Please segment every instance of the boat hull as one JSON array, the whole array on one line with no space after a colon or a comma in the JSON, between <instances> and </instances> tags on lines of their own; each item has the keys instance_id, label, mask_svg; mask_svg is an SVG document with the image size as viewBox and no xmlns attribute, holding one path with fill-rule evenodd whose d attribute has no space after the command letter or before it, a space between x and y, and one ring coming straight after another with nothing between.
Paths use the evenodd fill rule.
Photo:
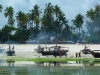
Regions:
<instances>
[{"instance_id":1,"label":"boat hull","mask_svg":"<svg viewBox=\"0 0 100 75\"><path fill-rule=\"evenodd\" d=\"M89 53L90 50L81 50L83 54L90 54L90 51Z\"/></svg>"},{"instance_id":2,"label":"boat hull","mask_svg":"<svg viewBox=\"0 0 100 75\"><path fill-rule=\"evenodd\" d=\"M98 52L90 51L90 52L93 56L95 58L100 58L100 53Z\"/></svg>"},{"instance_id":3,"label":"boat hull","mask_svg":"<svg viewBox=\"0 0 100 75\"><path fill-rule=\"evenodd\" d=\"M69 50L66 50L62 51L41 51L39 52L43 55L55 55L59 56L60 54L65 55L68 51Z\"/></svg>"},{"instance_id":4,"label":"boat hull","mask_svg":"<svg viewBox=\"0 0 100 75\"><path fill-rule=\"evenodd\" d=\"M15 55L15 51L6 51L5 53L9 56Z\"/></svg>"}]
</instances>

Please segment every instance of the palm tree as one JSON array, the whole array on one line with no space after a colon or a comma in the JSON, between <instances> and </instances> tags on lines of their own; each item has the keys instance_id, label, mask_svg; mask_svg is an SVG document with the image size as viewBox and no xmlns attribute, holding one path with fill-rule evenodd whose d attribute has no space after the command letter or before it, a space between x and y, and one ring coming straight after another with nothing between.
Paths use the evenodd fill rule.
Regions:
<instances>
[{"instance_id":1,"label":"palm tree","mask_svg":"<svg viewBox=\"0 0 100 75\"><path fill-rule=\"evenodd\" d=\"M8 17L8 24L9 26L13 26L14 25L14 21L13 17L14 11L12 7L10 6L6 8L4 14L5 17ZM11 32L8 32L8 43L9 41L9 37L10 38L9 34L11 34ZM9 47L10 47L10 43L9 43ZM10 49L9 48L9 50L10 50Z\"/></svg>"},{"instance_id":2,"label":"palm tree","mask_svg":"<svg viewBox=\"0 0 100 75\"><path fill-rule=\"evenodd\" d=\"M23 41L27 40L28 35L27 34L27 23L28 17L27 19L27 14L23 13L25 12L19 11L17 14L16 18L18 25L17 24L18 29L16 33L17 40L19 36L19 42L23 42Z\"/></svg>"},{"instance_id":3,"label":"palm tree","mask_svg":"<svg viewBox=\"0 0 100 75\"><path fill-rule=\"evenodd\" d=\"M77 27L77 37L79 37L81 35L78 36L78 34L80 34L80 28L82 28L82 24L84 23L83 18L84 20L84 16L80 14L77 14L74 21L73 19L72 21L75 26L76 29ZM78 31L79 29L79 32Z\"/></svg>"},{"instance_id":4,"label":"palm tree","mask_svg":"<svg viewBox=\"0 0 100 75\"><path fill-rule=\"evenodd\" d=\"M95 11L92 9L91 9L88 11L87 12L86 16L92 20L94 19L95 15Z\"/></svg>"},{"instance_id":5,"label":"palm tree","mask_svg":"<svg viewBox=\"0 0 100 75\"><path fill-rule=\"evenodd\" d=\"M44 14L42 20L42 25L43 29L47 32L49 32L55 28L51 28L54 26L52 25L53 19L53 15L54 11L53 13L54 7L50 4L52 3L48 3L47 5L46 3L46 9L44 10Z\"/></svg>"},{"instance_id":6,"label":"palm tree","mask_svg":"<svg viewBox=\"0 0 100 75\"><path fill-rule=\"evenodd\" d=\"M24 26L27 22L27 18L28 19L26 14L24 12L20 11L17 13L16 19L18 23L18 27L19 27L23 28L23 24Z\"/></svg>"},{"instance_id":7,"label":"palm tree","mask_svg":"<svg viewBox=\"0 0 100 75\"><path fill-rule=\"evenodd\" d=\"M59 5L55 5L54 10L55 16L56 14L56 20L59 15L61 11L59 6L58 8L58 6Z\"/></svg>"},{"instance_id":8,"label":"palm tree","mask_svg":"<svg viewBox=\"0 0 100 75\"><path fill-rule=\"evenodd\" d=\"M35 18L40 16L41 11L39 10L41 10L39 6L37 5L33 6L33 9L32 10L28 10L30 11L29 15L32 26L34 22L34 20Z\"/></svg>"},{"instance_id":9,"label":"palm tree","mask_svg":"<svg viewBox=\"0 0 100 75\"><path fill-rule=\"evenodd\" d=\"M5 9L5 14L4 12L5 17L8 17L8 25L13 26L14 24L13 13L14 15L14 9L10 6Z\"/></svg>"},{"instance_id":10,"label":"palm tree","mask_svg":"<svg viewBox=\"0 0 100 75\"><path fill-rule=\"evenodd\" d=\"M0 5L0 11L1 13L3 8L1 4Z\"/></svg>"}]
</instances>

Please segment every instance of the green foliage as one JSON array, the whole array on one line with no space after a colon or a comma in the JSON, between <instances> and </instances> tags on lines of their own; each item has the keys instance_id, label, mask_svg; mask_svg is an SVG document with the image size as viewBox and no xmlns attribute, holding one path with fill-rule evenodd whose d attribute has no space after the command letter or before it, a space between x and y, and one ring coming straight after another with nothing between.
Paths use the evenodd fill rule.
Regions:
<instances>
[{"instance_id":1,"label":"green foliage","mask_svg":"<svg viewBox=\"0 0 100 75\"><path fill-rule=\"evenodd\" d=\"M94 9L90 9L89 12L88 10L86 16L91 20L87 20L87 21L86 24L87 22L86 28L87 26L87 31L89 35L89 38L87 39L89 42L96 43L100 43L99 39L100 41L100 5L96 5Z\"/></svg>"},{"instance_id":2,"label":"green foliage","mask_svg":"<svg viewBox=\"0 0 100 75\"><path fill-rule=\"evenodd\" d=\"M37 4L33 6L33 8L27 13L22 12L24 11L20 11L16 13L15 17L14 16L14 10L12 6L6 7L5 11L4 12L4 16L8 18L8 22L0 31L0 39L3 43L7 41L9 35L9 39L12 40L17 41L15 42L25 43L25 41L29 39L34 40L38 38L38 37L41 38L41 37L46 36L44 37L48 40L45 41L41 40L43 43L50 40L51 37L55 38L52 40L58 41L56 40L64 41L62 40L66 41L70 40L71 41L77 42L77 40L81 41L85 39L85 37L87 41L90 42L96 43L99 42L100 38L100 5L96 5L93 10L93 8L92 8L86 12L86 17L89 18L86 22L87 33L82 31L82 29L84 22L84 16L81 14L80 13L76 15L74 20L72 20L73 24L73 26L71 26L68 24L68 20L67 20L65 15L61 9L58 5L52 5L51 3L47 3L46 6L42 14L40 7ZM16 28L14 27L15 23L15 19L14 18L16 18L17 26ZM1 12L3 8L1 4L0 7L0 12ZM7 26L8 25L10 26ZM40 34L40 37L39 36Z\"/></svg>"},{"instance_id":3,"label":"green foliage","mask_svg":"<svg viewBox=\"0 0 100 75\"><path fill-rule=\"evenodd\" d=\"M1 13L3 8L1 4L0 5L0 11Z\"/></svg>"},{"instance_id":4,"label":"green foliage","mask_svg":"<svg viewBox=\"0 0 100 75\"><path fill-rule=\"evenodd\" d=\"M8 36L11 38L15 38L13 36L13 34L11 34L12 32L16 30L16 28L12 26L5 25L1 30L1 38L2 42L4 42L8 41ZM9 39L11 40L13 39Z\"/></svg>"},{"instance_id":5,"label":"green foliage","mask_svg":"<svg viewBox=\"0 0 100 75\"><path fill-rule=\"evenodd\" d=\"M6 8L5 11L4 16L7 17L8 17L8 25L13 26L15 21L13 17L14 11L12 7L10 6Z\"/></svg>"}]
</instances>

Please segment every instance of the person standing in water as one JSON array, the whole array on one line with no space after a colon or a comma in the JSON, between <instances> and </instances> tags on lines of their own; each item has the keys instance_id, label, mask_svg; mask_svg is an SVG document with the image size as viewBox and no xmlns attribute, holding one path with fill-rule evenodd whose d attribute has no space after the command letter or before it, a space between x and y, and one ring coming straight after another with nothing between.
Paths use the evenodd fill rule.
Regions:
<instances>
[{"instance_id":1,"label":"person standing in water","mask_svg":"<svg viewBox=\"0 0 100 75\"><path fill-rule=\"evenodd\" d=\"M76 59L78 57L78 53L76 51Z\"/></svg>"},{"instance_id":2,"label":"person standing in water","mask_svg":"<svg viewBox=\"0 0 100 75\"><path fill-rule=\"evenodd\" d=\"M81 57L81 52L79 52L79 57Z\"/></svg>"}]
</instances>

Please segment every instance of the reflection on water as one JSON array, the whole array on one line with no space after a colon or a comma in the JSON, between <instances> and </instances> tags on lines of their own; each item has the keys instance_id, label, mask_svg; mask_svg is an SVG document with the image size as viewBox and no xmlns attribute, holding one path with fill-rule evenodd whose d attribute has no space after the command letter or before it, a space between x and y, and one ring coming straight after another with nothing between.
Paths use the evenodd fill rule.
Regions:
<instances>
[{"instance_id":1,"label":"reflection on water","mask_svg":"<svg viewBox=\"0 0 100 75\"><path fill-rule=\"evenodd\" d=\"M5 62L4 60L0 60L0 75L100 75L100 64L99 62L95 62L89 61L90 62L84 61L85 62L81 61L70 61L62 63L61 62L57 63L59 62L37 62L39 63L33 62L22 61L10 62Z\"/></svg>"}]
</instances>

